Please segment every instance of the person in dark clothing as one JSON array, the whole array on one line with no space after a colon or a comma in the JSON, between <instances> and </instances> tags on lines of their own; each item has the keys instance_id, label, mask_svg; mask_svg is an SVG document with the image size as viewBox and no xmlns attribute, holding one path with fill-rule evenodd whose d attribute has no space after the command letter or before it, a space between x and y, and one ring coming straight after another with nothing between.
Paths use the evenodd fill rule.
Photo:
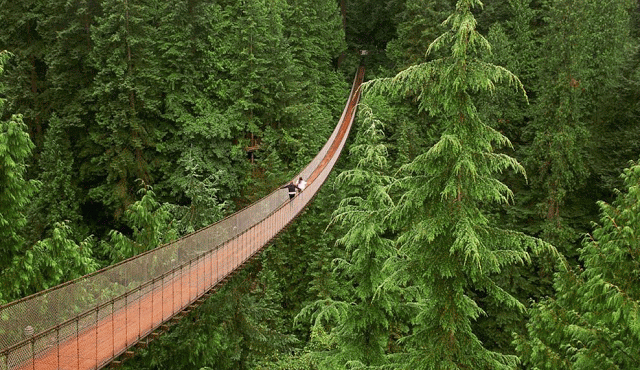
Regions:
<instances>
[{"instance_id":1,"label":"person in dark clothing","mask_svg":"<svg viewBox=\"0 0 640 370\"><path fill-rule=\"evenodd\" d=\"M292 182L290 182L290 183L281 187L281 189L285 189L285 187L288 191L289 196L290 200L294 198L296 194L296 190L300 190L300 188Z\"/></svg>"}]
</instances>

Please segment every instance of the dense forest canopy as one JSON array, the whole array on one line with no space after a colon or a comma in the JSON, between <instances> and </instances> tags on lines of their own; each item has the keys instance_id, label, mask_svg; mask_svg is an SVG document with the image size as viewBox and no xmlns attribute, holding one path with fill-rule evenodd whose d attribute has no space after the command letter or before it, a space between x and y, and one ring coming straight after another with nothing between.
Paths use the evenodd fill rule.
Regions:
<instances>
[{"instance_id":1,"label":"dense forest canopy","mask_svg":"<svg viewBox=\"0 0 640 370\"><path fill-rule=\"evenodd\" d=\"M335 173L306 212L253 262L196 311L124 365L136 369L626 369L640 368L640 243L639 239L640 133L640 15L638 2L589 0L247 0L27 0L1 3L0 51L0 303L12 301L146 251L213 222L270 192L304 166L324 143L340 115L356 65L365 63L368 77L353 134Z\"/></svg>"}]
</instances>

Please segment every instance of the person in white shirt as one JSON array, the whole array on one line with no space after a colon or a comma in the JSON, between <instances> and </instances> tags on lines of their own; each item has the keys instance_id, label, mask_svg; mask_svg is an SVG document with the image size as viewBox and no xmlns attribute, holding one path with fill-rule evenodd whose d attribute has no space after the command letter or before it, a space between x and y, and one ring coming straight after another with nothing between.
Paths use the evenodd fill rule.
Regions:
<instances>
[{"instance_id":1,"label":"person in white shirt","mask_svg":"<svg viewBox=\"0 0 640 370\"><path fill-rule=\"evenodd\" d=\"M299 178L296 184L300 191L301 193L304 190L307 184L307 182L302 179L304 178L300 177Z\"/></svg>"}]
</instances>

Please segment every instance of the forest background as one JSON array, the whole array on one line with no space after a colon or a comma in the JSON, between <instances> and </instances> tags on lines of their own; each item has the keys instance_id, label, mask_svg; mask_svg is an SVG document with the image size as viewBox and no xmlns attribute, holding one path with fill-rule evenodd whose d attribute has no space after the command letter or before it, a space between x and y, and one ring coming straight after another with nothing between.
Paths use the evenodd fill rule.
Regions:
<instances>
[{"instance_id":1,"label":"forest background","mask_svg":"<svg viewBox=\"0 0 640 370\"><path fill-rule=\"evenodd\" d=\"M357 64L364 62L371 80L361 102L359 118L338 168L308 210L254 262L197 310L124 366L139 369L487 368L627 369L640 367L640 260L638 203L640 130L637 120L640 98L638 3L632 1L562 0L462 0L233 0L48 0L2 1L0 43L2 69L0 151L0 302L8 302L120 261L209 224L264 196L290 178L314 156L338 121ZM452 171L467 166L477 172ZM436 231L420 234L425 225ZM363 59L357 51L370 50Z\"/></svg>"}]
</instances>

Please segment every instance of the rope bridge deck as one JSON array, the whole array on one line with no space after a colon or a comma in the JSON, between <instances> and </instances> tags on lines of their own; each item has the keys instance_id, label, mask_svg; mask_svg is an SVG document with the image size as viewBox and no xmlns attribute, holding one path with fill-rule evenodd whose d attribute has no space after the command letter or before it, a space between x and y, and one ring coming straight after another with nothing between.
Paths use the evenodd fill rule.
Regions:
<instances>
[{"instance_id":1,"label":"rope bridge deck","mask_svg":"<svg viewBox=\"0 0 640 370\"><path fill-rule=\"evenodd\" d=\"M360 96L360 85L365 77L362 65L355 76L350 95L339 122L328 141L312 161L294 178L303 177L308 183L304 193L289 202L286 189L278 190L229 217L169 244L157 248L91 274L0 307L0 370L45 369L101 369L149 335L156 335L156 330L201 300L263 248L303 210L326 180L339 156L348 136Z\"/></svg>"}]
</instances>

